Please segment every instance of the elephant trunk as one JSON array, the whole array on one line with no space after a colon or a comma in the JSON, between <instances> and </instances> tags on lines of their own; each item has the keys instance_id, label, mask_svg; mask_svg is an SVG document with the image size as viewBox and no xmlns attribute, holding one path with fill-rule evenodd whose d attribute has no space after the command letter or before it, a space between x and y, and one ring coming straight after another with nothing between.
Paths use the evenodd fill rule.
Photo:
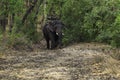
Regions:
<instances>
[{"instance_id":1,"label":"elephant trunk","mask_svg":"<svg viewBox=\"0 0 120 80\"><path fill-rule=\"evenodd\" d=\"M58 47L61 48L62 44L62 33L58 33Z\"/></svg>"}]
</instances>

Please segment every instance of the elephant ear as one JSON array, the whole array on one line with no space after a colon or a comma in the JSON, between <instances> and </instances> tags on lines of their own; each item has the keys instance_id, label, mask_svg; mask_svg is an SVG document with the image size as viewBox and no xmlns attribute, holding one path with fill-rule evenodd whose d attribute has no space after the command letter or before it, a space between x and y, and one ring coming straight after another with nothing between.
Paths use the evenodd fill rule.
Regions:
<instances>
[{"instance_id":1,"label":"elephant ear","mask_svg":"<svg viewBox=\"0 0 120 80\"><path fill-rule=\"evenodd\" d=\"M54 32L55 31L54 26L50 25L47 26L48 30L51 30L49 31Z\"/></svg>"}]
</instances>

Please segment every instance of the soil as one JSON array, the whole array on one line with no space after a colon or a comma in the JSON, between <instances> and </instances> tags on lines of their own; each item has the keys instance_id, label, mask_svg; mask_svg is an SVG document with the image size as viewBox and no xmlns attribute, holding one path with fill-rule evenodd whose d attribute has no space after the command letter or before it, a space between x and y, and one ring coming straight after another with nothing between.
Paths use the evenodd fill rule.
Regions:
<instances>
[{"instance_id":1,"label":"soil","mask_svg":"<svg viewBox=\"0 0 120 80\"><path fill-rule=\"evenodd\" d=\"M52 50L48 50L43 47L41 48L35 49L32 51L18 51L14 50L4 51L0 53L0 80L120 80L120 61L115 59L110 56L114 51L109 45L102 44L96 43L78 43L80 44L75 44L70 46L64 47L66 48ZM120 52L120 50L116 50L119 52Z\"/></svg>"}]
</instances>

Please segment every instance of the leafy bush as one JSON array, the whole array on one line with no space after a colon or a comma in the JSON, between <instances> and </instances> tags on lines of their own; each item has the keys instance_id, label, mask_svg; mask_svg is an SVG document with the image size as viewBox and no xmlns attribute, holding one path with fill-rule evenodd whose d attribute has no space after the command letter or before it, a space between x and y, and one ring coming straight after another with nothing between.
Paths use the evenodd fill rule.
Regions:
<instances>
[{"instance_id":1,"label":"leafy bush","mask_svg":"<svg viewBox=\"0 0 120 80\"><path fill-rule=\"evenodd\" d=\"M88 41L95 41L108 43L114 46L120 46L120 27L120 18L118 14L119 14L120 10L120 1L118 0L111 0L107 1L103 0L80 0L74 1L68 0L66 1L65 1L63 6L62 13L63 13L62 20L63 20L65 24L67 29L65 31L65 36L63 40L65 42L71 42Z\"/></svg>"},{"instance_id":2,"label":"leafy bush","mask_svg":"<svg viewBox=\"0 0 120 80\"><path fill-rule=\"evenodd\" d=\"M113 46L120 47L120 15L119 13L114 23L114 25L111 29L113 30L111 30L112 32L112 39L111 43Z\"/></svg>"},{"instance_id":3,"label":"leafy bush","mask_svg":"<svg viewBox=\"0 0 120 80\"><path fill-rule=\"evenodd\" d=\"M12 33L11 35L10 33L7 39L7 46L10 47L23 46L27 46L31 44L29 40L30 39L27 39L25 35L22 33L15 33L17 34Z\"/></svg>"},{"instance_id":4,"label":"leafy bush","mask_svg":"<svg viewBox=\"0 0 120 80\"><path fill-rule=\"evenodd\" d=\"M64 23L66 27L66 28L64 31L65 34L63 39L63 43L66 44L77 42L81 42L82 41L86 42L95 41L108 43L116 47L119 47L120 45L120 4L120 0L47 0L46 5L43 3L40 5L39 0L38 0L37 4L30 5L35 1L31 1L20 0L16 1L14 0L10 0L9 2L6 0L2 0L1 3L4 3L1 5L0 6L0 16L7 18L9 21L9 22L13 22L13 24L12 24L14 27L12 31L12 34L9 34L9 38L7 40L9 45L20 44L25 44L29 43L29 41L36 43L37 42L42 38L42 35L37 32L37 28L36 25L39 21L40 20L34 17L41 16L43 17L43 23L44 21L45 15L53 15L55 10L56 15L61 16L60 18ZM25 14L29 9L30 7L34 7L26 17L25 22L24 24L21 24L22 20L25 15ZM2 5L5 5L6 2L7 4L7 10L6 7ZM0 37L2 40L3 35L1 35ZM1 34L4 34L1 29ZM41 10L40 13L37 11ZM13 21L10 21L12 19L13 17ZM29 5L27 4L28 2L29 4Z\"/></svg>"}]
</instances>

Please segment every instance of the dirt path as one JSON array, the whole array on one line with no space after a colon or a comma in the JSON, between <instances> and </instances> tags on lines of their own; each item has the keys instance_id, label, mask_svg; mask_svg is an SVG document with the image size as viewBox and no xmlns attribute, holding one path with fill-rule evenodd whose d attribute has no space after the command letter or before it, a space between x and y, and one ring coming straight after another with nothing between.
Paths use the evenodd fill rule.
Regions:
<instances>
[{"instance_id":1,"label":"dirt path","mask_svg":"<svg viewBox=\"0 0 120 80\"><path fill-rule=\"evenodd\" d=\"M104 45L102 44L88 43L77 44L62 49L54 50L42 50L30 52L22 52L14 51L6 53L7 54L0 53L0 80L120 80L120 74L119 69L120 71L120 66L119 64L120 62L114 59L109 56L110 52L110 46Z\"/></svg>"}]
</instances>

